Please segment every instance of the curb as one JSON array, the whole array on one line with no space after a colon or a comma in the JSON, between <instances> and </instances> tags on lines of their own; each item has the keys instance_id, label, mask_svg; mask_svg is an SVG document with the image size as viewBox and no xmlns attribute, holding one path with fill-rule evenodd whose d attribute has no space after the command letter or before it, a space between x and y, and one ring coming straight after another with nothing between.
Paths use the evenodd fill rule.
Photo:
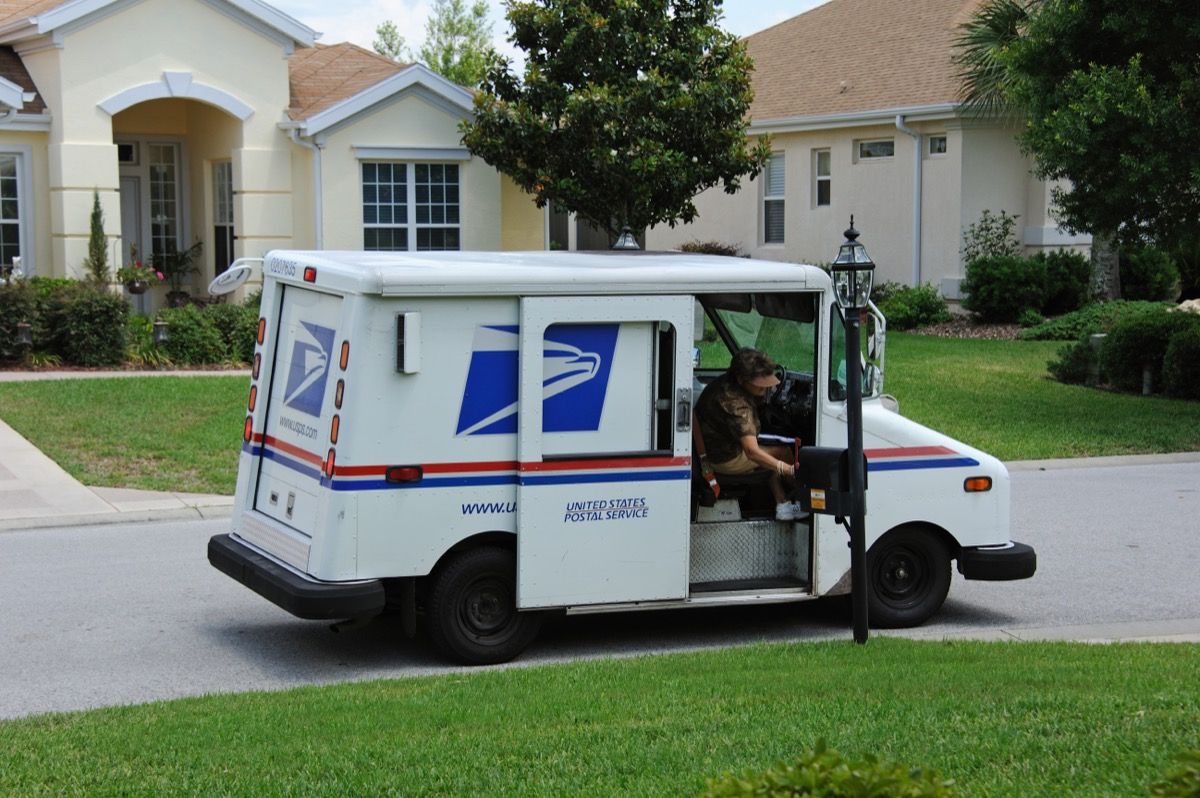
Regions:
<instances>
[{"instance_id":1,"label":"curb","mask_svg":"<svg viewBox=\"0 0 1200 798\"><path fill-rule=\"evenodd\" d=\"M0 533L38 529L100 525L108 525L163 521L213 520L231 517L233 509L231 496L231 504L225 505L191 506L185 507L116 511L110 512L63 516L34 517L6 520L0 520Z\"/></svg>"}]
</instances>

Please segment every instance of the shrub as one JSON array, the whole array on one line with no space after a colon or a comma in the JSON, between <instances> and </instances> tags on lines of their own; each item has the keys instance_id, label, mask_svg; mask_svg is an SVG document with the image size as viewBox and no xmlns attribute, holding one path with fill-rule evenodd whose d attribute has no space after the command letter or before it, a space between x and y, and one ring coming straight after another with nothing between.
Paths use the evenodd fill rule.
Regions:
<instances>
[{"instance_id":1,"label":"shrub","mask_svg":"<svg viewBox=\"0 0 1200 798\"><path fill-rule=\"evenodd\" d=\"M966 276L961 285L965 295L963 306L983 322L1015 322L1023 310L1040 308L1043 296L1044 273L1041 262L1035 259L1015 256L989 256L970 261L966 267Z\"/></svg>"},{"instance_id":2,"label":"shrub","mask_svg":"<svg viewBox=\"0 0 1200 798\"><path fill-rule=\"evenodd\" d=\"M1170 255L1164 251L1153 247L1122 251L1120 267L1121 294L1124 299L1155 301L1159 300L1174 301L1179 294L1180 273Z\"/></svg>"},{"instance_id":3,"label":"shrub","mask_svg":"<svg viewBox=\"0 0 1200 798\"><path fill-rule=\"evenodd\" d=\"M1143 368L1150 368L1154 390L1161 390L1163 383L1163 361L1170 339L1179 330L1200 325L1200 317L1186 313L1175 313L1164 310L1139 314L1122 320L1116 324L1108 334L1101 352L1101 364L1112 385L1119 390L1140 392L1142 388Z\"/></svg>"},{"instance_id":4,"label":"shrub","mask_svg":"<svg viewBox=\"0 0 1200 798\"><path fill-rule=\"evenodd\" d=\"M104 231L104 218L97 190L93 190L93 206L90 217L90 230L88 244L88 254L83 263L84 270L89 276L91 280L98 284L107 284L110 279L107 248L108 241Z\"/></svg>"},{"instance_id":5,"label":"shrub","mask_svg":"<svg viewBox=\"0 0 1200 798\"><path fill-rule=\"evenodd\" d=\"M1010 215L1002 210L997 215L986 209L982 212L979 221L968 226L964 232L964 241L963 250L964 262L968 264L982 258L1017 256L1021 251L1021 246L1015 235L1015 228L1018 215Z\"/></svg>"},{"instance_id":6,"label":"shrub","mask_svg":"<svg viewBox=\"0 0 1200 798\"><path fill-rule=\"evenodd\" d=\"M206 306L203 312L220 333L228 358L245 363L252 361L256 338L258 313L257 308L240 305L220 304Z\"/></svg>"},{"instance_id":7,"label":"shrub","mask_svg":"<svg viewBox=\"0 0 1200 798\"><path fill-rule=\"evenodd\" d=\"M945 301L932 284L923 284L916 287L903 286L887 292L882 300L876 298L875 302L885 316L889 329L904 330L949 321L950 314Z\"/></svg>"},{"instance_id":8,"label":"shrub","mask_svg":"<svg viewBox=\"0 0 1200 798\"><path fill-rule=\"evenodd\" d=\"M89 367L116 365L123 362L125 355L125 328L129 307L122 297L109 293L105 288L81 283L73 290L62 291L57 295L62 301L54 306L52 317L54 322L53 337L57 352L66 362Z\"/></svg>"},{"instance_id":9,"label":"shrub","mask_svg":"<svg viewBox=\"0 0 1200 798\"><path fill-rule=\"evenodd\" d=\"M1166 774L1162 780L1152 785L1150 791L1153 796L1159 796L1163 798L1195 798L1200 795L1200 748L1184 751L1178 758L1178 765Z\"/></svg>"},{"instance_id":10,"label":"shrub","mask_svg":"<svg viewBox=\"0 0 1200 798\"><path fill-rule=\"evenodd\" d=\"M1033 257L1042 263L1044 268L1044 297L1040 310L1047 315L1059 315L1083 307L1088 301L1090 297L1091 264L1086 257L1079 253L1067 250L1057 250L1038 253Z\"/></svg>"},{"instance_id":11,"label":"shrub","mask_svg":"<svg viewBox=\"0 0 1200 798\"><path fill-rule=\"evenodd\" d=\"M696 240L684 243L680 246L680 250L684 252L703 254L730 256L737 256L741 253L739 245L726 244L716 241L702 241Z\"/></svg>"},{"instance_id":12,"label":"shrub","mask_svg":"<svg viewBox=\"0 0 1200 798\"><path fill-rule=\"evenodd\" d=\"M810 753L791 763L782 763L762 772L749 771L739 776L728 774L719 779L710 779L698 798L726 798L758 796L792 796L808 798L859 798L863 796L885 796L889 798L953 798L952 782L940 778L935 772L906 768L900 765L879 762L873 755L867 755L860 759L846 759L836 752L826 748L823 741Z\"/></svg>"},{"instance_id":13,"label":"shrub","mask_svg":"<svg viewBox=\"0 0 1200 798\"><path fill-rule=\"evenodd\" d=\"M17 343L17 325L23 322L32 324L36 317L36 301L32 286L25 280L14 279L7 284L0 284L0 363L9 363L18 361L26 354L25 348Z\"/></svg>"},{"instance_id":14,"label":"shrub","mask_svg":"<svg viewBox=\"0 0 1200 798\"><path fill-rule=\"evenodd\" d=\"M1200 354L1200 323L1195 323L1174 332L1169 340L1163 362L1163 388L1166 395L1188 399L1200 399Z\"/></svg>"},{"instance_id":15,"label":"shrub","mask_svg":"<svg viewBox=\"0 0 1200 798\"><path fill-rule=\"evenodd\" d=\"M1051 376L1058 381L1068 384L1086 384L1092 371L1099 363L1099 349L1091 345L1089 336L1084 335L1080 340L1059 349L1058 359L1047 362L1047 368Z\"/></svg>"},{"instance_id":16,"label":"shrub","mask_svg":"<svg viewBox=\"0 0 1200 798\"><path fill-rule=\"evenodd\" d=\"M182 365L195 365L220 363L230 359L229 351L224 338L211 316L195 305L188 305L183 307L164 309L158 316L168 323L168 338L163 347L173 362Z\"/></svg>"},{"instance_id":17,"label":"shrub","mask_svg":"<svg viewBox=\"0 0 1200 798\"><path fill-rule=\"evenodd\" d=\"M1139 301L1116 301L1089 305L1055 319L1045 321L1035 326L1020 332L1019 337L1025 340L1076 340L1085 335L1109 331L1120 319L1147 312L1161 311L1169 306L1162 303Z\"/></svg>"},{"instance_id":18,"label":"shrub","mask_svg":"<svg viewBox=\"0 0 1200 798\"><path fill-rule=\"evenodd\" d=\"M1021 327L1026 328L1037 326L1045 321L1045 317L1039 312L1032 308L1027 308L1021 312L1018 317L1017 322Z\"/></svg>"}]
</instances>

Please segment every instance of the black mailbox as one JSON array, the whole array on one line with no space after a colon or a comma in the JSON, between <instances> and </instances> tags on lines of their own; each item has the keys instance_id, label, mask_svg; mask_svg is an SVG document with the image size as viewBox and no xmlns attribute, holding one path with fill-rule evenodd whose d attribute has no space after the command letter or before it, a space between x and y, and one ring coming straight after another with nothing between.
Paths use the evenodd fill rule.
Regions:
<instances>
[{"instance_id":1,"label":"black mailbox","mask_svg":"<svg viewBox=\"0 0 1200 798\"><path fill-rule=\"evenodd\" d=\"M825 447L804 447L799 450L796 474L798 483L799 501L804 512L849 516L853 514L853 497L850 490L849 450ZM863 459L864 491L866 488L866 459L865 454Z\"/></svg>"}]
</instances>

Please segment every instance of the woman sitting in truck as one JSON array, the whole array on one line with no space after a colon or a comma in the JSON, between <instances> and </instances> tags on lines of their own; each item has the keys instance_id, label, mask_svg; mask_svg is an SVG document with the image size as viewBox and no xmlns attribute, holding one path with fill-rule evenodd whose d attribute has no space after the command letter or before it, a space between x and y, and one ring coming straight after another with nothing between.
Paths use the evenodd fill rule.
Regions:
<instances>
[{"instance_id":1,"label":"woman sitting in truck","mask_svg":"<svg viewBox=\"0 0 1200 798\"><path fill-rule=\"evenodd\" d=\"M706 387L696 405L696 415L704 447L700 453L702 468L706 472L710 469L717 474L744 475L761 468L771 472L768 484L776 504L776 519L783 521L796 520L800 509L787 498L790 484L795 472L793 461L794 453L790 447L779 445L761 445L757 439L761 429L758 407L768 390L781 382L775 373L776 365L764 352L749 347L738 350L733 356L728 370Z\"/></svg>"}]
</instances>

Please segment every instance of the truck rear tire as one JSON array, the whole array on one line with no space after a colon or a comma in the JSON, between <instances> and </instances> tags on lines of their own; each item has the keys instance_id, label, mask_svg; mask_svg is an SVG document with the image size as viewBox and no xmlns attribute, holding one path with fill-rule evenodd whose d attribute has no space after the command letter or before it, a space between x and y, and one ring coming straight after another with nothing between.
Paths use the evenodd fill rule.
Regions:
<instances>
[{"instance_id":1,"label":"truck rear tire","mask_svg":"<svg viewBox=\"0 0 1200 798\"><path fill-rule=\"evenodd\" d=\"M940 609L948 593L951 578L949 553L945 543L933 532L911 527L892 530L873 545L867 556L869 624L878 628L902 628L916 626L924 622Z\"/></svg>"},{"instance_id":2,"label":"truck rear tire","mask_svg":"<svg viewBox=\"0 0 1200 798\"><path fill-rule=\"evenodd\" d=\"M434 646L441 654L460 663L478 665L507 662L521 653L535 637L541 622L540 614L516 611L516 566L514 552L500 547L484 546L456 554L442 566L434 578L427 602L427 630Z\"/></svg>"}]
</instances>

